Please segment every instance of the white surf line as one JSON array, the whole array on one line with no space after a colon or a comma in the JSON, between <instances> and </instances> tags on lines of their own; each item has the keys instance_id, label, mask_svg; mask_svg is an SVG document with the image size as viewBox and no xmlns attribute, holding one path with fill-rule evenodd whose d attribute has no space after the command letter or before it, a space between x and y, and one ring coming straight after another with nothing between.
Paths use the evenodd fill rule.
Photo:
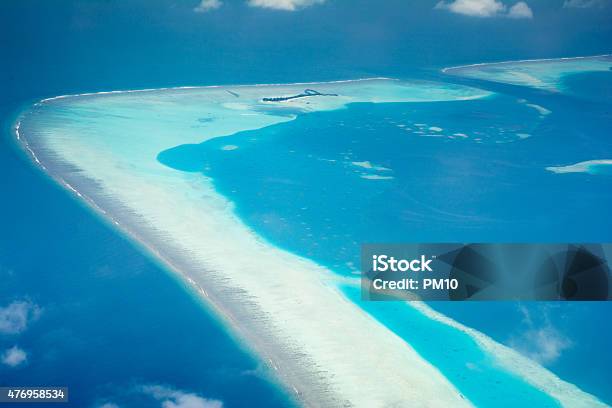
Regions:
<instances>
[{"instance_id":1,"label":"white surf line","mask_svg":"<svg viewBox=\"0 0 612 408\"><path fill-rule=\"evenodd\" d=\"M238 84L216 85L190 86L183 86L169 87L122 90L104 91L84 93L74 94L67 94L43 99L33 105L37 106L51 101L73 97L83 97L101 95L108 95L126 93L152 92L174 90L203 89L216 89L228 87L237 88L253 87L274 86L312 85L321 85L339 83L347 83L365 81L387 80L400 81L396 78L380 77L368 77L364 78L341 80L309 82L283 83L261 84Z\"/></svg>"},{"instance_id":2,"label":"white surf line","mask_svg":"<svg viewBox=\"0 0 612 408\"><path fill-rule=\"evenodd\" d=\"M20 133L21 121L18 121L16 124L14 129L17 141L19 141L21 145L26 151L34 161L37 165L39 165L42 169L46 171L47 169L42 163L39 159L35 152L32 150L26 140L22 137Z\"/></svg>"},{"instance_id":3,"label":"white surf line","mask_svg":"<svg viewBox=\"0 0 612 408\"><path fill-rule=\"evenodd\" d=\"M532 59L514 60L491 62L479 63L462 65L443 68L441 72L445 73L450 70L492 65L497 65L517 63L534 62L542 62L557 61L574 60L609 57L612 57L612 54L602 54L600 55L587 56L567 57L550 58Z\"/></svg>"}]
</instances>

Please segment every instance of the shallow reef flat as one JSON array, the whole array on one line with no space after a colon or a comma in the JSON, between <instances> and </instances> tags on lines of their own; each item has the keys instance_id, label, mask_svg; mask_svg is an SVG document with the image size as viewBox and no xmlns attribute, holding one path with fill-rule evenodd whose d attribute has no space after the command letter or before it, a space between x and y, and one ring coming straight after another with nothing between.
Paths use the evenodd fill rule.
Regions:
<instances>
[{"instance_id":1,"label":"shallow reef flat","mask_svg":"<svg viewBox=\"0 0 612 408\"><path fill-rule=\"evenodd\" d=\"M451 382L401 338L344 296L339 286L358 283L338 276L309 260L275 247L250 230L234 213L232 203L216 191L212 181L200 173L177 171L157 161L158 153L181 144L195 143L294 119L298 115L313 111L337 109L354 102L418 102L463 100L490 96L490 92L455 85L377 79L314 84L206 87L100 93L60 97L41 101L20 116L15 134L34 161L52 177L179 276L245 346L255 353L300 405L312 406L364 406L459 407L472 405ZM486 340L486 349L503 356L511 370L567 407L605 406L599 401L537 365L528 363L509 349ZM464 333L471 331L423 307L424 314Z\"/></svg>"},{"instance_id":2,"label":"shallow reef flat","mask_svg":"<svg viewBox=\"0 0 612 408\"><path fill-rule=\"evenodd\" d=\"M445 68L443 72L453 75L520 86L527 86L550 91L563 92L564 88L562 82L563 78L569 75L592 72L607 72L612 68L612 56L608 55L600 56L567 58L531 60L476 64Z\"/></svg>"}]
</instances>

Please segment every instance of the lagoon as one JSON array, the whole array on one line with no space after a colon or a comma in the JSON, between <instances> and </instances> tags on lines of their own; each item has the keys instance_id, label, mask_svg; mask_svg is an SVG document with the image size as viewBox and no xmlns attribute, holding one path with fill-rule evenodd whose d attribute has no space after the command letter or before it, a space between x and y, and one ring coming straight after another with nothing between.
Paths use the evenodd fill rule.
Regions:
<instances>
[{"instance_id":1,"label":"lagoon","mask_svg":"<svg viewBox=\"0 0 612 408\"><path fill-rule=\"evenodd\" d=\"M411 191L399 187L406 179L429 198L445 179L430 170L443 171L466 180L481 176L478 167L470 166L469 154L487 150L492 163L511 170L515 167L494 155L504 153L499 144L521 145L524 132L534 132L544 118L527 103L480 89L444 84L378 79L317 84L317 89L340 95L282 100L279 106L263 100L264 95L294 95L304 84L243 87L188 88L80 95L43 101L22 116L17 133L32 155L52 176L188 282L226 324L273 371L298 400L335 402L346 399L360 404L418 398L439 398L459 404L491 398L453 378L453 364L465 364L452 358L448 367L438 362L395 324L356 301L338 284L352 280L358 237L349 227L386 239L406 239L405 231L419 231L412 239L441 236L436 226L443 220L446 234L465 230L466 225L507 226L498 216L474 216L484 207L470 208L475 214L441 211L414 198L406 226L418 220L420 229L372 228L351 218L369 208L386 213L386 217L372 211L371 223L395 219L392 207L363 207L376 198L401 193L401 200L385 200L378 203L405 203ZM574 406L600 404L592 397L501 345L492 348L505 350L500 365L491 367L505 378L499 386L525 397L525 402L541 399L541 406L556 405L555 400ZM395 351L391 360L366 355L357 356L343 349L345 342L332 333L350 333L354 347L361 348L373 339ZM381 395L381 383L355 389L356 367L365 368L369 379L377 369L398 373L391 388ZM435 331L441 321L453 335L466 337L466 330L421 309L423 329ZM495 112L505 105L517 115L506 122ZM479 114L458 122L460 111L477 107ZM442 148L462 151L461 160L448 160ZM289 301L286 296L297 281L302 293ZM313 376L313 367L321 367L324 376ZM256 217L243 212L249 202ZM397 152L397 159L382 147L387 146ZM494 119L494 128L481 118ZM308 315L300 304L309 304Z\"/></svg>"}]
</instances>

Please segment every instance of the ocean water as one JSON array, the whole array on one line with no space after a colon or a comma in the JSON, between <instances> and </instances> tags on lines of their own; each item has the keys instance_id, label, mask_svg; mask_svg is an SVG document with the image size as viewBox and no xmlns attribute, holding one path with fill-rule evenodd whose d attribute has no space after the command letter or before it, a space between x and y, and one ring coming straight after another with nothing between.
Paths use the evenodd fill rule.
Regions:
<instances>
[{"instance_id":1,"label":"ocean water","mask_svg":"<svg viewBox=\"0 0 612 408\"><path fill-rule=\"evenodd\" d=\"M357 275L360 242L552 242L609 241L612 221L608 215L612 197L609 177L604 173L554 174L545 167L612 156L612 143L601 135L609 131L610 95L602 92L591 95L586 90L598 87L593 83L609 81L612 73L597 72L568 78L569 88L565 94L536 92L514 87L494 87L500 94L479 100L428 103L352 104L345 109L301 115L295 120L252 131L245 131L195 145L178 146L160 153L159 161L176 169L191 172L195 169L212 178L217 190L236 204L235 211L251 227L273 244L314 260L341 275ZM548 367L559 376L610 403L610 356L606 348L612 332L600 323L609 311L608 304L521 304L505 302L462 305L435 302L432 307L508 345ZM461 358L445 358L438 353L444 345L430 340L436 336L431 320L421 326L413 313L394 313L399 306L390 304L361 305L403 337L434 364L469 398L488 407L502 393L494 384L503 384L504 391L523 396L525 405L546 406L545 398L516 378L480 367L466 376L466 367L476 368L474 361L482 361L477 347L464 338L454 349L443 335L448 353L461 351ZM495 383L487 388L475 380L479 375Z\"/></svg>"},{"instance_id":2,"label":"ocean water","mask_svg":"<svg viewBox=\"0 0 612 408\"><path fill-rule=\"evenodd\" d=\"M609 101L612 94L612 80L610 72L590 72L586 73L578 73L565 76L562 80L561 85L567 92L582 99L604 103Z\"/></svg>"},{"instance_id":3,"label":"ocean water","mask_svg":"<svg viewBox=\"0 0 612 408\"><path fill-rule=\"evenodd\" d=\"M332 110L275 118L273 110L244 121L259 130L244 131L204 142L156 150L168 143L204 137L203 124L231 119L224 111L229 108L232 116L251 111L248 105L223 103L224 108L203 117L201 110L209 92L229 98L223 90L180 90L58 100L35 107L21 124L20 133L33 142L35 151L49 155L36 140L48 138L55 151L79 161L102 177L113 162L125 167L125 178L135 171L162 181L169 168L185 172L195 183L199 172L213 180L216 189L236 205L235 212L267 241L351 277L355 272L360 241L447 241L458 236L467 241L486 234L489 240L510 240L529 229L532 239L546 240L553 223L543 215L566 196L566 189L595 197L602 207L578 201L560 206L561 216L588 208L588 216L573 233L593 234L598 216L604 218L610 193L604 188L607 178L592 178L601 183L601 190L594 190L592 184L562 182L565 175L546 170L552 164L575 162L577 142L566 135L566 145L544 155L539 152L571 122L551 123L566 107L583 102L556 95L503 93L473 100L455 100L451 102L355 103ZM466 398L480 405L500 405L499 397L512 395L524 405L554 406L558 403L485 353L468 334L428 318L412 308L397 309L386 305L365 304L360 305L409 343L455 385ZM499 309L501 316L532 321L522 335L499 340L548 365L550 345L536 343L544 336L557 335L554 346L560 352L573 343L554 327L543 326L527 307L510 310ZM142 398L143 380L135 385L123 386L114 399ZM591 108L587 127L605 123L605 103L601 112ZM350 92L354 84L326 84L325 88L334 87ZM575 371L565 379L578 384L586 382ZM87 164L92 143L99 163ZM548 325L560 316L552 309L544 321ZM591 147L593 153L607 152L604 143ZM588 383L585 389L604 399L601 392ZM462 323L471 316L465 311L454 316ZM488 334L485 320L473 326ZM240 88L240 94L248 95L256 88ZM356 293L347 288L346 295L354 300ZM370 93L386 84L365 88ZM243 212L247 202L254 215ZM71 172L54 167L53 172Z\"/></svg>"},{"instance_id":4,"label":"ocean water","mask_svg":"<svg viewBox=\"0 0 612 408\"><path fill-rule=\"evenodd\" d=\"M181 390L223 400L227 406L285 406L289 403L270 382L259 379L256 364L174 279L33 167L15 146L11 129L16 112L42 98L71 93L170 86L311 81L352 78L374 75L403 76L415 68L456 65L476 62L609 52L609 11L582 11L577 18L567 13L560 16L546 3L539 4L537 24L501 20L474 25L472 20L434 12L430 4L388 3L392 6L372 8L370 2L328 2L324 9L284 14L231 5L217 14L203 15L193 13L193 5L164 1L136 1L120 5L115 2L41 2L29 0L4 2L0 10L0 52L7 63L0 65L0 116L3 126L0 141L0 298L2 307L16 299L27 299L43 308L39 316L22 335L1 335L2 349L17 344L29 353L28 364L14 369L0 365L0 380L9 384L60 383L71 387L71 406L88 407L110 400L129 406L151 406L151 398L138 391L143 384L161 383ZM546 145L542 142L540 154L552 159L522 158L519 148L512 160L536 161L536 165L569 165L610 151L601 135L610 129L599 102L608 97L609 73L575 75L575 93L582 98L551 98L523 90L534 101L554 111L557 131L549 131ZM608 304L570 304L562 305L525 305L573 343L546 367L609 403L610 330L604 323L610 313ZM240 196L250 188L240 181L236 187L219 175L214 179L220 191L234 202L242 219L278 246L306 254L346 275L358 265L345 265L311 237L333 237L323 223L303 234L290 207L265 212L266 196L250 193L249 200ZM544 173L540 178L570 192L558 207L549 208L559 220L545 229L545 218L535 223L537 233L552 240L609 240L608 217L596 219L604 205L601 194L610 188L602 178L583 174L565 174L561 182ZM524 314L515 303L476 305L443 303L433 307L505 343L525 329ZM357 186L379 196L378 200L361 199L370 207L393 206L381 190L398 179L363 179L355 174ZM257 149L257 165L252 162L253 181L274 192L273 182L261 183L261 164L275 157ZM412 230L397 232L391 216L383 222L377 236L421 237ZM333 186L343 192L347 179L317 167L303 177L338 179ZM518 240L530 240L530 224L523 222L524 228L514 228ZM461 229L470 227L439 210L437 216ZM421 208L437 208L427 200L405 216L422 214ZM297 195L322 208L307 192L296 188ZM282 231L293 227L300 245ZM424 236L445 236L446 230L423 232ZM539 120L526 113L521 118L534 125ZM537 129L545 135L551 123L549 119ZM355 213L363 223L370 223L368 213ZM369 153L365 159L384 167L384 155L377 163ZM564 205L581 210L563 215ZM351 170L371 174L362 167L349 165ZM533 38L539 38L545 49L534 46ZM348 199L334 199L342 205L353 205ZM561 146L560 157L548 151ZM570 138L574 149L563 148ZM348 248L343 253L351 257L354 249ZM283 177L291 163L278 172ZM535 131L525 140L536 141ZM279 39L279 26L287 34ZM328 135L322 146L334 139ZM558 113L555 102L565 109ZM416 229L420 231L430 215Z\"/></svg>"},{"instance_id":5,"label":"ocean water","mask_svg":"<svg viewBox=\"0 0 612 408\"><path fill-rule=\"evenodd\" d=\"M195 290L214 300L221 293L220 306L230 313L229 323L253 324L247 332L258 334L250 341L263 341L274 360L284 363L292 361L273 354L284 351L284 343L266 330L277 326L292 344L306 344L306 352L322 350L312 358L340 378L353 378L354 370L366 366L380 371L375 355L357 356L345 351L342 337L330 336L327 318L304 326L305 311L300 305L317 299L321 306L311 311L324 317L333 309L335 317L353 333L357 348L368 348L370 340L360 336L359 330L369 326L362 313L337 296L329 298L328 281L335 277L275 247L278 242L252 240L253 233L234 217L236 207L210 183L223 178L207 173L216 164L203 159L214 156L204 149L213 143L216 152L228 154L245 151L245 142L234 137L273 130L294 122L312 132L300 119L314 117L321 130L346 124L332 115L343 114L351 126L342 137L331 134L326 154L312 154L306 143L288 148L270 136L265 140L281 150L274 156L272 145L259 157L252 152L247 159L257 159L233 174L254 181L259 168L275 170L285 154L291 157L282 164L299 170L298 175L313 175L317 167L295 159L300 156L340 166L322 177L337 189L317 196L331 202L339 192L351 200L351 177L360 181L361 192L370 193L363 186L377 187L381 183L401 183L414 180L409 170L397 165L409 161L422 165L418 155L399 156L362 156L385 149L367 143L386 142L400 153L415 144L424 153L434 153L427 141L467 141L474 146L513 145L531 139L539 123L553 111L523 98L516 99L460 87L426 83L373 80L307 85L336 95L299 101L287 116L287 109L259 102L262 96L297 93L305 85L176 89L78 96L45 101L31 107L19 118L17 136L31 150L33 159L61 181L71 191L90 202L135 236L155 248L172 263L185 261L171 252L175 242L181 253L192 254L184 270ZM526 405L555 406L557 402L544 392L578 403L590 398L566 383L559 383L550 373L474 333L412 308L396 310L370 304L359 305L399 335L446 378L423 375L424 388L430 393L432 381L438 399L447 378L465 397L482 405L499 405L499 395L512 395ZM235 291L248 293L265 314L235 313L226 291ZM381 373L422 364L419 359L405 358L413 352L408 346L395 344L396 359L387 361ZM299 294L294 306L279 308L297 280L309 282ZM267 181L296 184L288 175L261 173ZM385 330L375 325L369 333L383 344L390 344ZM326 233L335 233L333 220L315 212L312 220L324 219ZM495 111L498 106L506 111L516 110L515 122L505 120ZM367 133L358 134L365 146L346 146L363 126ZM355 267L346 254L343 275L351 277ZM282 230L284 219L274 219L275 207L269 206L267 215ZM307 257L332 270L336 267L310 253ZM345 103L356 100L405 101L393 103ZM378 372L373 392L379 392L385 380ZM270 196L288 202L301 195L296 190L286 197ZM351 208L347 219L336 219L352 226L349 214L359 214L359 206ZM465 370L477 369L471 381L463 381ZM446 116L466 117L466 123L446 121ZM393 387L398 399L407 398L402 387ZM476 378L491 380L484 393ZM442 222L437 211L429 222L436 227ZM356 386L350 380L342 385L352 393ZM440 344L427 340L443 332ZM495 125L481 123L484 116L493 118ZM395 381L404 381L414 373L405 372ZM320 176L311 180L314 188L322 185ZM355 401L371 398L372 393L360 394ZM312 228L303 220L299 228L308 231ZM419 191L432 184L420 180ZM431 170L420 173L424 179L434 174ZM260 130L232 133L247 127ZM354 365L347 374L344 368L350 361ZM551 176L557 175L540 167L539 171ZM424 121L410 122L410 114ZM230 278L228 285L213 284ZM261 185L257 191L261 195L267 189ZM365 227L376 232L375 223ZM171 148L182 141L192 143ZM363 364L355 364L355 358L362 358ZM209 142L192 144L207 137ZM473 172L461 176L474 179ZM314 238L324 242L327 235ZM393 366L402 358L401 368ZM469 159L470 150L461 151ZM257 144L256 136L247 140ZM462 214L450 219L462 220ZM450 398L459 398L453 390ZM406 138L416 138L407 145ZM353 159L353 149L360 155ZM150 233L147 224L156 228Z\"/></svg>"}]
</instances>

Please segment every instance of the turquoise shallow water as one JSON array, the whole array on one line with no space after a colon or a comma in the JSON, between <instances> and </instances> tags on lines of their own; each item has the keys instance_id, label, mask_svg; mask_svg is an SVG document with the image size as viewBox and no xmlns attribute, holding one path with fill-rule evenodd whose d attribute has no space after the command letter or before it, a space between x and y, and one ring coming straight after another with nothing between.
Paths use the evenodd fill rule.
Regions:
<instances>
[{"instance_id":1,"label":"turquoise shallow water","mask_svg":"<svg viewBox=\"0 0 612 408\"><path fill-rule=\"evenodd\" d=\"M562 378L573 382L584 390L591 392L610 404L609 383L609 369L611 361L607 351L609 347L610 334L606 324L609 318L609 306L606 302L571 303L539 302L489 302L485 305L475 303L431 302L430 306L444 314L466 325L477 329L501 343L508 344L524 352L531 353L532 357L543 358L542 347L534 347L534 342L528 341L537 332L551 340L566 341L568 347L560 349L560 357L544 361L543 364ZM526 316L532 321L527 321Z\"/></svg>"},{"instance_id":2,"label":"turquoise shallow water","mask_svg":"<svg viewBox=\"0 0 612 408\"><path fill-rule=\"evenodd\" d=\"M580 74L580 83L570 83L567 93L548 93L497 85L493 89L504 94L476 101L405 104L352 104L347 109L303 115L293 121L211 140L199 145L183 145L159 153L160 162L182 171L200 170L212 178L218 191L234 202L241 218L269 241L298 254L311 258L340 274L357 274L359 247L361 242L552 242L609 241L612 221L607 215L612 199L609 177L599 174L554 174L544 169L551 165L612 156L612 144L600 135L611 128L607 116L610 100L605 93L585 99L580 91L583 82L596 82L609 73ZM593 318L569 311L583 306L544 307L485 304L455 309L449 304L432 305L441 311L540 361L559 375L610 403L612 397L608 388L610 358L605 341L588 341L588 332L610 340L612 333L606 327L601 331L599 308L593 307ZM465 345L462 359L442 358L435 363L468 398L490 403L498 393L506 392L524 396L526 404L545 405L551 402L518 379L503 373L484 362L482 372L496 384L485 389L504 389L488 393L465 376L465 366L473 359L481 362L476 346ZM424 341L408 327L407 318L392 305L361 305L416 347L427 359L436 360L437 343ZM539 332L550 334L551 344L536 340ZM419 332L435 331L427 323L417 327ZM551 345L556 348L552 358L544 350ZM525 325L525 310L535 323ZM597 363L589 358L594 354L601 357Z\"/></svg>"},{"instance_id":3,"label":"turquoise shallow water","mask_svg":"<svg viewBox=\"0 0 612 408\"><path fill-rule=\"evenodd\" d=\"M366 310L404 339L422 356L439 369L455 386L464 395L476 406L507 407L525 406L536 407L560 407L559 403L548 395L525 383L523 379L500 368L489 354L484 353L470 336L446 325L431 319L403 303L391 304L384 302L360 302L360 291L348 288L343 291L349 299L359 303Z\"/></svg>"}]
</instances>

